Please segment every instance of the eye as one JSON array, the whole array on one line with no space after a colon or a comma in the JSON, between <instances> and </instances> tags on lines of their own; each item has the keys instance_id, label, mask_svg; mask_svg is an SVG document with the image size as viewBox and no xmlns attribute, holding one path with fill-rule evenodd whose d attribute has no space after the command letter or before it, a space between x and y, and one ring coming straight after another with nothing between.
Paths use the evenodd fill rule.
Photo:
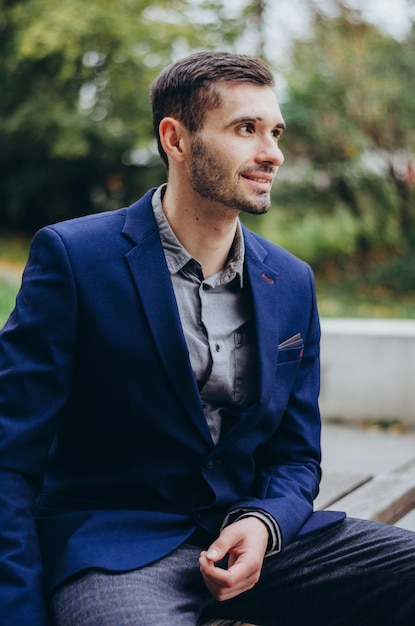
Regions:
<instances>
[{"instance_id":1,"label":"eye","mask_svg":"<svg viewBox=\"0 0 415 626\"><path fill-rule=\"evenodd\" d=\"M277 127L271 133L275 140L276 140L280 139L284 131L283 128Z\"/></svg>"},{"instance_id":2,"label":"eye","mask_svg":"<svg viewBox=\"0 0 415 626\"><path fill-rule=\"evenodd\" d=\"M245 133L250 134L255 132L255 130L253 124L249 123L245 123L240 126L239 125L239 130L243 133Z\"/></svg>"}]
</instances>

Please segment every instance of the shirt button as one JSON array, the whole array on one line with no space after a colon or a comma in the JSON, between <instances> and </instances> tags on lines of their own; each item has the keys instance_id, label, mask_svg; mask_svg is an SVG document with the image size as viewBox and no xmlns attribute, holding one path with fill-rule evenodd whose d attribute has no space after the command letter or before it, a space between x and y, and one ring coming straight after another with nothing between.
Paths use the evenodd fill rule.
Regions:
<instances>
[{"instance_id":1,"label":"shirt button","mask_svg":"<svg viewBox=\"0 0 415 626\"><path fill-rule=\"evenodd\" d=\"M219 344L215 344L215 348L216 352L220 352L221 348Z\"/></svg>"}]
</instances>

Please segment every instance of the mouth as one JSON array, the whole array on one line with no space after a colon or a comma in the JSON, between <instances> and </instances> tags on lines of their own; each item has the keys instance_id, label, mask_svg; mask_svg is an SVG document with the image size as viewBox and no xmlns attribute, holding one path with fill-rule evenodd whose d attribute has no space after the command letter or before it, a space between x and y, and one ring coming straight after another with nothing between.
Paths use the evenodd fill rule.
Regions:
<instances>
[{"instance_id":1,"label":"mouth","mask_svg":"<svg viewBox=\"0 0 415 626\"><path fill-rule=\"evenodd\" d=\"M272 185L273 179L274 178L272 174L261 173L255 172L249 173L251 172L245 172L241 174L242 177L254 186L259 189L269 191Z\"/></svg>"}]
</instances>

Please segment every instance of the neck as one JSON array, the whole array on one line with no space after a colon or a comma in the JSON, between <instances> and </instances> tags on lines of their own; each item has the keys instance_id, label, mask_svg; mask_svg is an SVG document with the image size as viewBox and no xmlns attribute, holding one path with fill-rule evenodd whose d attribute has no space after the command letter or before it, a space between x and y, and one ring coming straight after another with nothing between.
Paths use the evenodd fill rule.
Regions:
<instances>
[{"instance_id":1,"label":"neck","mask_svg":"<svg viewBox=\"0 0 415 626\"><path fill-rule=\"evenodd\" d=\"M176 236L185 249L201 264L203 272L205 278L222 270L225 266L235 235L237 223L237 213L218 206L194 194L190 189L187 194L183 187L178 188L169 182L163 200L163 208L170 225Z\"/></svg>"}]
</instances>

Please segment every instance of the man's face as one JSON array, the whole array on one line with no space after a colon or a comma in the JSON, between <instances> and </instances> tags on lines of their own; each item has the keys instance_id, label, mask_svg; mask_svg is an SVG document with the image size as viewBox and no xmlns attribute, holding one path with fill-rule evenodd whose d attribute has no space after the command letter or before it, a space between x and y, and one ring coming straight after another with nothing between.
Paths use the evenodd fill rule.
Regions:
<instances>
[{"instance_id":1,"label":"man's face","mask_svg":"<svg viewBox=\"0 0 415 626\"><path fill-rule=\"evenodd\" d=\"M237 211L259 214L267 212L271 202L270 195L273 179L284 159L277 142L285 127L277 100L271 88L247 83L222 83L217 86L222 99L222 106L207 112L203 129L191 136L191 158L189 162L189 179L194 192L203 198Z\"/></svg>"}]
</instances>

